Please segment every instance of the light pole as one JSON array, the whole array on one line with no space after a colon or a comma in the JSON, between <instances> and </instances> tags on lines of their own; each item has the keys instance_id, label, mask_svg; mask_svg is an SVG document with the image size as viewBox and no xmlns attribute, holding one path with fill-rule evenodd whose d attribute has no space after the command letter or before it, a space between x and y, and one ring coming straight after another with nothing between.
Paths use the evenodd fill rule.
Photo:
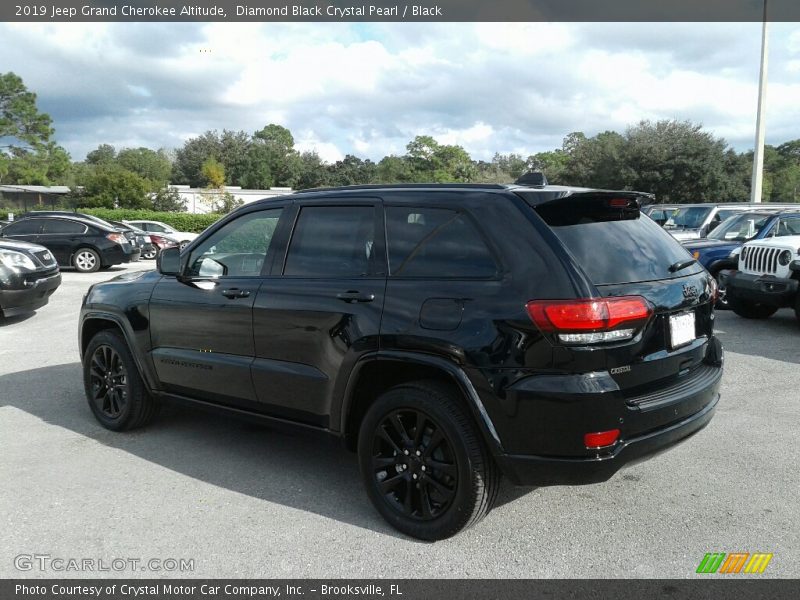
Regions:
<instances>
[{"instance_id":1,"label":"light pole","mask_svg":"<svg viewBox=\"0 0 800 600\"><path fill-rule=\"evenodd\" d=\"M765 101L767 79L768 43L767 0L764 1L760 71L757 116L753 166L751 185L751 202L760 203L762 195L764 148L765 133L764 129L765 123Z\"/></svg>"}]
</instances>

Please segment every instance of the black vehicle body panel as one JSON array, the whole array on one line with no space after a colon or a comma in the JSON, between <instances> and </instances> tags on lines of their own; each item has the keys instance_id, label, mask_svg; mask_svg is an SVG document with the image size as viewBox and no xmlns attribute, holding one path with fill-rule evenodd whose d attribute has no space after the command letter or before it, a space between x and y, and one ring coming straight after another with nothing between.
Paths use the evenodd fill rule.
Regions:
<instances>
[{"instance_id":1,"label":"black vehicle body panel","mask_svg":"<svg viewBox=\"0 0 800 600\"><path fill-rule=\"evenodd\" d=\"M7 249L27 255L37 268L33 270L16 270L7 268L0 262L0 315L9 317L34 311L48 303L50 297L61 284L61 276L58 266L49 251L42 246L8 239L0 239L0 251Z\"/></svg>"},{"instance_id":2,"label":"black vehicle body panel","mask_svg":"<svg viewBox=\"0 0 800 600\"><path fill-rule=\"evenodd\" d=\"M227 223L248 213L278 206L285 208L260 277L201 281L154 273L130 281L120 278L92 287L82 311L81 343L84 348L94 320L106 318L122 327L151 390L158 395L243 415L327 431L350 440L356 433L347 429L361 372L380 365L420 365L440 373L460 390L484 439L506 474L517 484L592 482L608 478L623 464L670 445L698 430L710 420L718 400L723 350L714 335L710 276L697 265L668 279L597 285L535 208L570 196L638 198L638 194L578 190L445 185L441 186L386 186L310 191L282 199L250 203L209 228L181 254L182 260ZM455 210L477 226L498 266L493 277L404 277L378 272L352 280L282 276L286 254L300 208L317 205L373 205L380 224L391 207L423 206ZM653 315L634 340L598 346L566 346L538 329L525 310L528 300L596 298L641 295L652 305ZM693 311L697 338L682 347L669 347L669 316ZM583 434L619 428L619 443L601 451L586 449ZM234 287L250 293L232 300L219 293ZM368 301L344 301L341 293L357 293ZM384 252L385 238L375 240L377 251Z\"/></svg>"},{"instance_id":3,"label":"black vehicle body panel","mask_svg":"<svg viewBox=\"0 0 800 600\"><path fill-rule=\"evenodd\" d=\"M724 281L730 297L781 308L795 306L796 300L800 291L800 275L796 278L784 278L771 275L758 275L736 271L726 272Z\"/></svg>"}]
</instances>

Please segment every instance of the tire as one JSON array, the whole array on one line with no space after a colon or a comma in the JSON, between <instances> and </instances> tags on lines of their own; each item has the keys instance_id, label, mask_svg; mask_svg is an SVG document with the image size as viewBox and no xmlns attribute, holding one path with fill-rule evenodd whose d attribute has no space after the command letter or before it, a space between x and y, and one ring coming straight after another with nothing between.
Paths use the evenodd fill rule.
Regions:
<instances>
[{"instance_id":1,"label":"tire","mask_svg":"<svg viewBox=\"0 0 800 600\"><path fill-rule=\"evenodd\" d=\"M712 274L717 283L718 289L718 298L716 303L715 308L719 310L726 310L730 308L725 286L720 282L720 271L717 271Z\"/></svg>"},{"instance_id":2,"label":"tire","mask_svg":"<svg viewBox=\"0 0 800 600\"><path fill-rule=\"evenodd\" d=\"M729 307L739 316L750 319L766 319L773 315L779 309L769 305L743 300L733 297L728 297Z\"/></svg>"},{"instance_id":3,"label":"tire","mask_svg":"<svg viewBox=\"0 0 800 600\"><path fill-rule=\"evenodd\" d=\"M79 248L75 253L72 260L73 265L77 271L84 273L89 273L98 271L102 265L99 254L94 250L90 248Z\"/></svg>"},{"instance_id":4,"label":"tire","mask_svg":"<svg viewBox=\"0 0 800 600\"><path fill-rule=\"evenodd\" d=\"M358 445L359 466L368 497L385 520L402 533L420 539L430 541L445 539L478 522L489 512L496 499L500 481L500 472L486 448L472 419L452 390L436 382L417 382L394 387L383 394L369 407L360 427Z\"/></svg>"},{"instance_id":5,"label":"tire","mask_svg":"<svg viewBox=\"0 0 800 600\"><path fill-rule=\"evenodd\" d=\"M151 260L156 258L158 253L156 249L152 250L142 254L142 258L144 259Z\"/></svg>"},{"instance_id":6,"label":"tire","mask_svg":"<svg viewBox=\"0 0 800 600\"><path fill-rule=\"evenodd\" d=\"M798 293L795 299L794 310L796 318L798 322L798 325L800 325L800 293Z\"/></svg>"},{"instance_id":7,"label":"tire","mask_svg":"<svg viewBox=\"0 0 800 600\"><path fill-rule=\"evenodd\" d=\"M127 343L119 331L108 329L99 332L91 340L83 357L84 386L88 403L97 420L106 428L115 431L129 430L144 426L155 418L161 405L147 392Z\"/></svg>"}]
</instances>

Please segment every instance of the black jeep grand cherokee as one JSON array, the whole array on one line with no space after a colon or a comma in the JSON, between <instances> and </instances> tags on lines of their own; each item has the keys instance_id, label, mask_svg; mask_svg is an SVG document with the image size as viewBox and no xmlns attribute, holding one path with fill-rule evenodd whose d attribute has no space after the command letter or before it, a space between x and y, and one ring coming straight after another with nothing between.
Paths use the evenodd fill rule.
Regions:
<instances>
[{"instance_id":1,"label":"black jeep grand cherokee","mask_svg":"<svg viewBox=\"0 0 800 600\"><path fill-rule=\"evenodd\" d=\"M248 204L211 227L180 254L176 248L162 251L158 272L124 275L91 288L82 307L79 335L87 398L97 419L110 430L138 428L153 418L162 400L178 401L333 434L357 451L366 491L379 512L397 529L422 539L442 539L483 518L495 500L501 472L514 483L532 485L592 483L607 480L625 463L677 442L708 424L718 400L723 354L713 330L715 282L674 239L639 211L639 194L549 186L465 185L372 186L316 190Z\"/></svg>"}]
</instances>

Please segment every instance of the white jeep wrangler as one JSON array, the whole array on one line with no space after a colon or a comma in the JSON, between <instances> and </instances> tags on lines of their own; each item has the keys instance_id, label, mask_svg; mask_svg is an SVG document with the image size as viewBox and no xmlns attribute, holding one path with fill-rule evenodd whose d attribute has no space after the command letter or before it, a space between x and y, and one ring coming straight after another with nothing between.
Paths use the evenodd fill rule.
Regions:
<instances>
[{"instance_id":1,"label":"white jeep wrangler","mask_svg":"<svg viewBox=\"0 0 800 600\"><path fill-rule=\"evenodd\" d=\"M742 317L758 319L767 318L783 307L793 307L800 322L800 235L792 235L752 241L744 244L739 255L738 270L730 272L726 279L726 297L732 310Z\"/></svg>"}]
</instances>

